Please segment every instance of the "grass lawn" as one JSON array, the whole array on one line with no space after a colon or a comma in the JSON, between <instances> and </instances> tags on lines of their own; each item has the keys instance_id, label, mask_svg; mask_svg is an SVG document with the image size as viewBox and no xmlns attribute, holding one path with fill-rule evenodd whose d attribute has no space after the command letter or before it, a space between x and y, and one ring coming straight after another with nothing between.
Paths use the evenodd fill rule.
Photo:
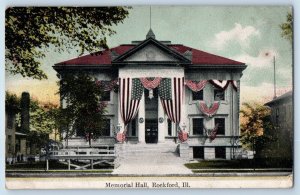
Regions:
<instances>
[{"instance_id":1,"label":"grass lawn","mask_svg":"<svg viewBox=\"0 0 300 195\"><path fill-rule=\"evenodd\" d=\"M292 168L292 161L281 159L254 159L256 160L250 159L245 160L207 160L199 161L195 163L189 163L185 164L186 167L190 169L227 169L245 169L250 168L248 169L259 168Z\"/></svg>"}]
</instances>

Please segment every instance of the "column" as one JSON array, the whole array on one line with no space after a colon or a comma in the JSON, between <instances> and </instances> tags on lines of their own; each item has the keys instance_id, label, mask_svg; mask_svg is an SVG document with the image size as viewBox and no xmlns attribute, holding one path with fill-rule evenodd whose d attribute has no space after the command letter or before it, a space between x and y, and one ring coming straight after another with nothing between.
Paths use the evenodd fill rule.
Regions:
<instances>
[{"instance_id":1,"label":"column","mask_svg":"<svg viewBox=\"0 0 300 195\"><path fill-rule=\"evenodd\" d=\"M145 97L143 96L145 96L143 93L140 103L140 105L138 113L138 142L141 143L145 143Z\"/></svg>"},{"instance_id":2,"label":"column","mask_svg":"<svg viewBox=\"0 0 300 195\"><path fill-rule=\"evenodd\" d=\"M121 116L120 107L120 102L119 97L120 99L119 93L117 97L118 97L118 100L117 110L118 114L118 118L116 126L116 128L117 128L119 124L120 126L120 130L118 130L116 129L116 133L118 133L120 131L120 132L124 131L124 124Z\"/></svg>"},{"instance_id":3,"label":"column","mask_svg":"<svg viewBox=\"0 0 300 195\"><path fill-rule=\"evenodd\" d=\"M163 107L162 106L160 98L158 96L158 141L159 143L164 142L165 142L165 123L167 123L167 120L165 120ZM161 122L160 119L163 119Z\"/></svg>"}]
</instances>

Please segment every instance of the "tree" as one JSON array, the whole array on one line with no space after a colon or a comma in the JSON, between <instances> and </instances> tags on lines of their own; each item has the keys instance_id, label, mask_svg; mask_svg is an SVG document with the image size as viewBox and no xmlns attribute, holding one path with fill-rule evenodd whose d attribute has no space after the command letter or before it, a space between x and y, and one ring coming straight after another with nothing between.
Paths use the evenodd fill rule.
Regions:
<instances>
[{"instance_id":1,"label":"tree","mask_svg":"<svg viewBox=\"0 0 300 195\"><path fill-rule=\"evenodd\" d=\"M36 100L32 99L30 101L30 113L29 111L30 119L30 130L28 134L27 135L27 141L28 141L30 145L31 153L35 154L36 153L35 149L41 150L39 149L44 146L49 140L49 134L51 134L54 130L58 128L57 126L56 119L56 113L58 109L56 105L49 103L45 103L43 104Z\"/></svg>"},{"instance_id":2,"label":"tree","mask_svg":"<svg viewBox=\"0 0 300 195\"><path fill-rule=\"evenodd\" d=\"M286 17L286 22L282 23L280 26L280 27L282 31L281 35L292 43L293 35L293 17L291 12L289 12Z\"/></svg>"},{"instance_id":3,"label":"tree","mask_svg":"<svg viewBox=\"0 0 300 195\"><path fill-rule=\"evenodd\" d=\"M34 144L38 149L47 143L49 139L49 134L53 132L53 130L58 128L56 121L56 118L58 110L57 106L53 104L49 103L43 104L38 101L31 98L30 100L29 109L30 125L29 132L27 132L27 141L30 143L31 153L35 153L34 149L32 149ZM16 121L16 131L22 131L21 122L21 115L20 117L21 109L21 98L14 94L7 91L6 92L5 107L7 112L10 114L16 115L15 119Z\"/></svg>"},{"instance_id":4,"label":"tree","mask_svg":"<svg viewBox=\"0 0 300 195\"><path fill-rule=\"evenodd\" d=\"M275 138L265 132L272 130L273 126L271 125L270 116L270 109L267 107L257 103L243 103L243 107L240 112L241 112L241 141L243 145L245 148L254 150L258 152L262 150L266 143L271 141Z\"/></svg>"},{"instance_id":5,"label":"tree","mask_svg":"<svg viewBox=\"0 0 300 195\"><path fill-rule=\"evenodd\" d=\"M95 79L86 73L80 73L74 74L68 73L62 75L62 79L60 82L60 91L61 99L66 100L66 107L61 109L60 113L61 119L60 118L61 124L65 128L61 129L65 134L65 139L67 139L74 134L79 132L87 138L91 147L91 139L94 139L102 135L102 130L105 124L104 123L105 116L103 115L106 113L105 106L105 102L100 101L103 96L103 90L96 84Z\"/></svg>"},{"instance_id":6,"label":"tree","mask_svg":"<svg viewBox=\"0 0 300 195\"><path fill-rule=\"evenodd\" d=\"M55 117L55 113L57 109L57 106L53 104L49 103L45 104L42 104L35 100L31 100L30 105L30 130L32 131L36 131L42 134L50 134L56 128Z\"/></svg>"},{"instance_id":7,"label":"tree","mask_svg":"<svg viewBox=\"0 0 300 195\"><path fill-rule=\"evenodd\" d=\"M44 79L48 76L40 69L40 64L39 59L45 57L44 53L50 46L54 46L60 52L65 50L69 51L71 49L79 48L81 55L86 51L90 52L94 51L98 51L103 48L107 48L106 36L110 36L116 32L111 27L123 21L128 14L127 8L121 7L33 7L11 7L6 10L5 23L5 48L6 70L13 74L20 74L24 77L31 77L35 79Z\"/></svg>"},{"instance_id":8,"label":"tree","mask_svg":"<svg viewBox=\"0 0 300 195\"><path fill-rule=\"evenodd\" d=\"M6 91L5 102L5 108L6 112L10 113L11 114L18 114L16 113L20 112L20 99L17 95L10 92Z\"/></svg>"}]
</instances>

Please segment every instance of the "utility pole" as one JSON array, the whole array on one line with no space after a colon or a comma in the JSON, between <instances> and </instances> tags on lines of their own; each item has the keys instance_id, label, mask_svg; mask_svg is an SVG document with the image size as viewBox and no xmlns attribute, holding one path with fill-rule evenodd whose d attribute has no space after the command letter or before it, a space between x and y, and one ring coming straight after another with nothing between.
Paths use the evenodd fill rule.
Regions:
<instances>
[{"instance_id":1,"label":"utility pole","mask_svg":"<svg viewBox=\"0 0 300 195\"><path fill-rule=\"evenodd\" d=\"M275 59L275 55L273 56L273 60L274 74L274 95L273 99L275 99L277 97L276 94L276 72Z\"/></svg>"},{"instance_id":2,"label":"utility pole","mask_svg":"<svg viewBox=\"0 0 300 195\"><path fill-rule=\"evenodd\" d=\"M151 28L151 21L152 23L151 19L152 15L151 14L151 5L150 8L150 30Z\"/></svg>"}]
</instances>

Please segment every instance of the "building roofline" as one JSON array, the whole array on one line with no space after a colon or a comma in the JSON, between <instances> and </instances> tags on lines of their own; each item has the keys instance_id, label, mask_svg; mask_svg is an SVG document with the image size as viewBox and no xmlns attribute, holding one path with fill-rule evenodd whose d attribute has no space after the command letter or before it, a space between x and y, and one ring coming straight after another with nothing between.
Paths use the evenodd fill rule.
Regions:
<instances>
[{"instance_id":1,"label":"building roofline","mask_svg":"<svg viewBox=\"0 0 300 195\"><path fill-rule=\"evenodd\" d=\"M167 46L161 43L155 39L151 37L148 38L139 44L132 48L127 51L121 55L119 56L110 63L119 65L122 61L123 64L125 62L123 60L125 59L136 52L137 51L143 48L150 42L151 42L157 46L158 47L170 54L177 59L181 60L180 61L180 63L184 63L191 64L192 62L184 56L181 54L171 49Z\"/></svg>"},{"instance_id":2,"label":"building roofline","mask_svg":"<svg viewBox=\"0 0 300 195\"><path fill-rule=\"evenodd\" d=\"M264 104L264 105L269 106L278 102L283 101L289 98L292 98L293 96L293 91L290 91L286 93L278 97L277 97L274 99Z\"/></svg>"}]
</instances>

